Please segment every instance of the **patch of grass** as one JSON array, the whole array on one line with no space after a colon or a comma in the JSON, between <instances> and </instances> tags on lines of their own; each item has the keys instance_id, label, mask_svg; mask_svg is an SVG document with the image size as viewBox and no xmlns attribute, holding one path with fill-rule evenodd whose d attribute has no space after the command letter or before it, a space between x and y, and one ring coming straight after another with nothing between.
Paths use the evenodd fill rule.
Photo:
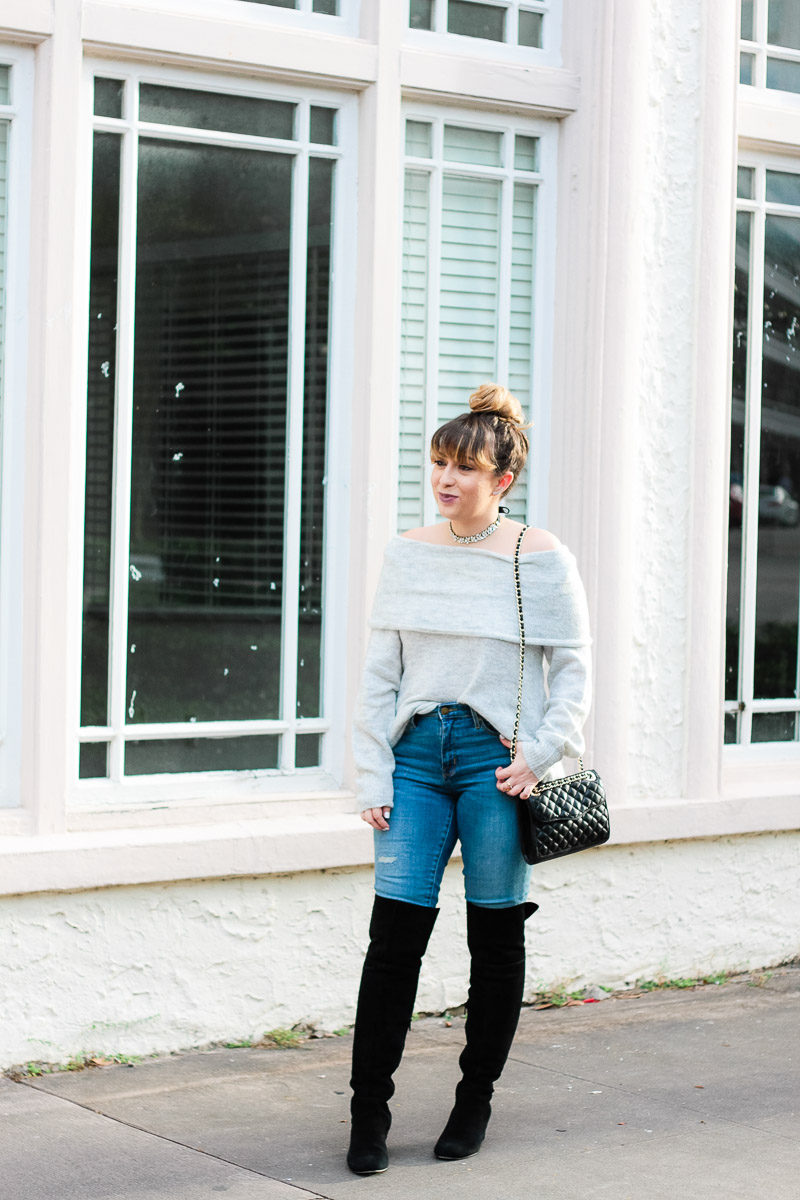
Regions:
<instances>
[{"instance_id":1,"label":"patch of grass","mask_svg":"<svg viewBox=\"0 0 800 1200\"><path fill-rule=\"evenodd\" d=\"M262 1039L256 1044L261 1047L273 1047L282 1049L295 1048L308 1038L307 1031L294 1028L290 1029L277 1028L265 1032Z\"/></svg>"},{"instance_id":2,"label":"patch of grass","mask_svg":"<svg viewBox=\"0 0 800 1200\"><path fill-rule=\"evenodd\" d=\"M728 976L724 973L702 976L694 978L684 977L670 978L660 977L656 979L643 979L637 980L634 986L634 991L647 993L658 990L679 989L689 989L706 985L720 985L728 981Z\"/></svg>"},{"instance_id":3,"label":"patch of grass","mask_svg":"<svg viewBox=\"0 0 800 1200\"><path fill-rule=\"evenodd\" d=\"M583 1003L583 990L568 991L566 985L560 985L550 990L538 993L533 1004L534 1009L556 1008Z\"/></svg>"}]
</instances>

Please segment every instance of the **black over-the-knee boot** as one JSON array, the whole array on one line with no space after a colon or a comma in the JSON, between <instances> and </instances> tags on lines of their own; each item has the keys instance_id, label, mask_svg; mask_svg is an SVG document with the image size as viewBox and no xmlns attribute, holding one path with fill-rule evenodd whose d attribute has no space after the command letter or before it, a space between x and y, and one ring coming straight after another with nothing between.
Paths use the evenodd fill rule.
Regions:
<instances>
[{"instance_id":1,"label":"black over-the-knee boot","mask_svg":"<svg viewBox=\"0 0 800 1200\"><path fill-rule=\"evenodd\" d=\"M524 922L537 906L527 903L504 909L482 907L467 903L467 930L471 967L466 1023L466 1045L460 1057L462 1078L456 1088L456 1101L445 1128L434 1149L437 1158L451 1160L477 1153L483 1141L490 1116L493 1086L504 1068L519 1019L525 975L525 947Z\"/></svg>"},{"instance_id":2,"label":"black over-the-knee boot","mask_svg":"<svg viewBox=\"0 0 800 1200\"><path fill-rule=\"evenodd\" d=\"M392 1120L387 1103L395 1091L392 1076L400 1062L413 1011L421 963L439 910L376 896L370 926L370 942L364 963L358 1000L354 1037L351 1085L353 1092L351 1103L352 1128L347 1163L352 1171L361 1175L379 1173L389 1166L385 1140Z\"/></svg>"}]
</instances>

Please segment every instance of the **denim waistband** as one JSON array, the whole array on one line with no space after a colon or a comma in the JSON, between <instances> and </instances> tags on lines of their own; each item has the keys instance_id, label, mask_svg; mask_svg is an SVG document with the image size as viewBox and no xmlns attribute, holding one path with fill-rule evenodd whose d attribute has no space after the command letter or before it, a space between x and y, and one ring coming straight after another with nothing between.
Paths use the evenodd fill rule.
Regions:
<instances>
[{"instance_id":1,"label":"denim waistband","mask_svg":"<svg viewBox=\"0 0 800 1200\"><path fill-rule=\"evenodd\" d=\"M430 712L413 714L408 723L415 728L422 720L437 718L441 721L454 718L469 718L475 728L485 729L493 733L497 733L494 727L478 713L468 705L454 702L438 705Z\"/></svg>"}]
</instances>

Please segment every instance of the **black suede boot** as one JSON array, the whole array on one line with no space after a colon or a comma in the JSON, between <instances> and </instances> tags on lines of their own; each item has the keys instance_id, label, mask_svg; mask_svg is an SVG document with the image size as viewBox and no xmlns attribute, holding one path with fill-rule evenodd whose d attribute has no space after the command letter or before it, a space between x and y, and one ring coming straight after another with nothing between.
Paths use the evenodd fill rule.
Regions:
<instances>
[{"instance_id":1,"label":"black suede boot","mask_svg":"<svg viewBox=\"0 0 800 1200\"><path fill-rule=\"evenodd\" d=\"M466 1045L460 1057L462 1077L456 1089L456 1101L445 1128L434 1149L435 1157L444 1160L454 1160L477 1153L483 1141L490 1116L493 1085L500 1076L507 1059L518 1022L523 992L525 969L524 922L538 906L528 903L504 909L490 909L467 903L467 931L471 960L471 968L466 1024Z\"/></svg>"},{"instance_id":2,"label":"black suede boot","mask_svg":"<svg viewBox=\"0 0 800 1200\"><path fill-rule=\"evenodd\" d=\"M421 963L439 910L376 896L370 926L370 941L364 964L359 994L354 1035L352 1068L351 1135L347 1164L354 1173L361 1175L380 1173L388 1167L386 1138L391 1122L388 1102L394 1092L392 1076L400 1062L413 1011Z\"/></svg>"}]
</instances>

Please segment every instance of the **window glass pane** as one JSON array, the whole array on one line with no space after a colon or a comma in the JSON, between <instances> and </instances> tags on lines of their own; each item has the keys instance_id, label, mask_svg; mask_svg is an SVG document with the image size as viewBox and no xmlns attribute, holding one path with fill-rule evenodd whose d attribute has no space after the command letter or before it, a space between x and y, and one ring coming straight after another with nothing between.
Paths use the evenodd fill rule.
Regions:
<instances>
[{"instance_id":1,"label":"window glass pane","mask_svg":"<svg viewBox=\"0 0 800 1200\"><path fill-rule=\"evenodd\" d=\"M11 104L11 73L9 65L0 65L0 104Z\"/></svg>"},{"instance_id":2,"label":"window glass pane","mask_svg":"<svg viewBox=\"0 0 800 1200\"><path fill-rule=\"evenodd\" d=\"M539 138L516 134L515 141L515 148L514 165L516 170L538 171L538 154Z\"/></svg>"},{"instance_id":3,"label":"window glass pane","mask_svg":"<svg viewBox=\"0 0 800 1200\"><path fill-rule=\"evenodd\" d=\"M527 411L532 398L534 291L535 270L535 228L537 188L533 185L517 183L514 188L510 290L509 370L508 385ZM520 476L507 501L512 518L523 520L525 516L525 500L527 492L527 467Z\"/></svg>"},{"instance_id":4,"label":"window glass pane","mask_svg":"<svg viewBox=\"0 0 800 1200\"><path fill-rule=\"evenodd\" d=\"M753 0L741 0L741 20L740 35L743 40L754 40L754 4Z\"/></svg>"},{"instance_id":5,"label":"window glass pane","mask_svg":"<svg viewBox=\"0 0 800 1200\"><path fill-rule=\"evenodd\" d=\"M765 266L760 469L756 620L755 697L775 698L796 696L798 684L798 605L800 601L800 393L800 218L767 216L765 226Z\"/></svg>"},{"instance_id":6,"label":"window glass pane","mask_svg":"<svg viewBox=\"0 0 800 1200\"><path fill-rule=\"evenodd\" d=\"M317 734L310 735L309 734L296 736L295 761L297 768L320 766L321 736Z\"/></svg>"},{"instance_id":7,"label":"window glass pane","mask_svg":"<svg viewBox=\"0 0 800 1200\"><path fill-rule=\"evenodd\" d=\"M124 81L97 77L94 81L94 115L121 119L124 89Z\"/></svg>"},{"instance_id":8,"label":"window glass pane","mask_svg":"<svg viewBox=\"0 0 800 1200\"><path fill-rule=\"evenodd\" d=\"M445 176L443 183L439 313L440 331L438 387L440 421L445 421L466 409L468 396L482 381L495 379L499 285L501 186L499 181Z\"/></svg>"},{"instance_id":9,"label":"window glass pane","mask_svg":"<svg viewBox=\"0 0 800 1200\"><path fill-rule=\"evenodd\" d=\"M82 652L81 725L106 725L108 717L109 614L114 426L116 370L117 278L121 136L98 132L94 136L88 356ZM92 757L93 749L84 746L87 756Z\"/></svg>"},{"instance_id":10,"label":"window glass pane","mask_svg":"<svg viewBox=\"0 0 800 1200\"><path fill-rule=\"evenodd\" d=\"M768 171L766 173L766 201L771 202L800 206L800 174L788 172Z\"/></svg>"},{"instance_id":11,"label":"window glass pane","mask_svg":"<svg viewBox=\"0 0 800 1200\"><path fill-rule=\"evenodd\" d=\"M317 14L336 16L338 11L337 4L337 0L313 0L312 11Z\"/></svg>"},{"instance_id":12,"label":"window glass pane","mask_svg":"<svg viewBox=\"0 0 800 1200\"><path fill-rule=\"evenodd\" d=\"M791 742L797 738L797 727L798 723L797 714L793 713L755 713L752 718L752 732L751 739L753 743L774 742Z\"/></svg>"},{"instance_id":13,"label":"window glass pane","mask_svg":"<svg viewBox=\"0 0 800 1200\"><path fill-rule=\"evenodd\" d=\"M448 0L448 32L461 35L501 42L505 40L505 29L506 9L503 7L475 2L471 0Z\"/></svg>"},{"instance_id":14,"label":"window glass pane","mask_svg":"<svg viewBox=\"0 0 800 1200\"><path fill-rule=\"evenodd\" d=\"M140 119L144 121L273 138L292 139L294 135L294 117L296 105L290 102L205 92L196 90L147 84L140 86Z\"/></svg>"},{"instance_id":15,"label":"window glass pane","mask_svg":"<svg viewBox=\"0 0 800 1200\"><path fill-rule=\"evenodd\" d=\"M423 172L409 170L406 174L403 219L400 367L399 481L398 519L401 530L420 526L424 520L422 504L428 467L428 453L424 442L425 402L427 386L427 338L429 270L430 207L429 198L430 176Z\"/></svg>"},{"instance_id":16,"label":"window glass pane","mask_svg":"<svg viewBox=\"0 0 800 1200\"><path fill-rule=\"evenodd\" d=\"M291 180L292 156L233 148L142 140L140 147L128 653L127 714L129 722L265 718L279 713L287 374ZM183 752L174 741L162 753Z\"/></svg>"},{"instance_id":17,"label":"window glass pane","mask_svg":"<svg viewBox=\"0 0 800 1200\"><path fill-rule=\"evenodd\" d=\"M800 6L796 0L769 0L768 15L768 44L796 49L800 49Z\"/></svg>"},{"instance_id":18,"label":"window glass pane","mask_svg":"<svg viewBox=\"0 0 800 1200\"><path fill-rule=\"evenodd\" d=\"M751 214L741 213L737 215L733 325L731 437L729 500L728 565L726 618L726 656L725 699L737 699L739 683L740 609L745 451L748 312L750 281Z\"/></svg>"},{"instance_id":19,"label":"window glass pane","mask_svg":"<svg viewBox=\"0 0 800 1200\"><path fill-rule=\"evenodd\" d=\"M248 737L131 741L125 747L125 775L138 775L168 773L271 769L277 768L280 740L279 736L252 736Z\"/></svg>"},{"instance_id":20,"label":"window glass pane","mask_svg":"<svg viewBox=\"0 0 800 1200\"><path fill-rule=\"evenodd\" d=\"M303 458L301 501L300 580L297 678L297 716L318 716L322 710L321 685L321 654L323 609L324 523L326 480L326 429L327 421L332 212L334 165L330 160L312 159L310 163L306 315Z\"/></svg>"},{"instance_id":21,"label":"window glass pane","mask_svg":"<svg viewBox=\"0 0 800 1200\"><path fill-rule=\"evenodd\" d=\"M410 156L425 158L431 157L432 149L432 126L426 122L407 120L406 125L406 153Z\"/></svg>"},{"instance_id":22,"label":"window glass pane","mask_svg":"<svg viewBox=\"0 0 800 1200\"><path fill-rule=\"evenodd\" d=\"M297 9L297 0L249 0L247 2L261 4L274 7L293 9Z\"/></svg>"},{"instance_id":23,"label":"window glass pane","mask_svg":"<svg viewBox=\"0 0 800 1200\"><path fill-rule=\"evenodd\" d=\"M502 133L488 130L464 128L445 124L444 133L444 147L443 156L445 160L471 164L502 166Z\"/></svg>"},{"instance_id":24,"label":"window glass pane","mask_svg":"<svg viewBox=\"0 0 800 1200\"><path fill-rule=\"evenodd\" d=\"M737 196L742 199L753 199L754 173L753 168L739 167L737 174Z\"/></svg>"},{"instance_id":25,"label":"window glass pane","mask_svg":"<svg viewBox=\"0 0 800 1200\"><path fill-rule=\"evenodd\" d=\"M800 63L781 60L773 58L767 58L767 87L776 90L781 90L795 93L800 92Z\"/></svg>"},{"instance_id":26,"label":"window glass pane","mask_svg":"<svg viewBox=\"0 0 800 1200\"><path fill-rule=\"evenodd\" d=\"M738 718L736 714L725 714L724 723L724 744L736 744L738 741Z\"/></svg>"},{"instance_id":27,"label":"window glass pane","mask_svg":"<svg viewBox=\"0 0 800 1200\"><path fill-rule=\"evenodd\" d=\"M409 19L409 24L410 28L414 29L433 30L433 0L410 0Z\"/></svg>"},{"instance_id":28,"label":"window glass pane","mask_svg":"<svg viewBox=\"0 0 800 1200\"><path fill-rule=\"evenodd\" d=\"M742 53L740 56L740 73L739 80L741 84L753 86L753 77L755 58L754 54Z\"/></svg>"},{"instance_id":29,"label":"window glass pane","mask_svg":"<svg viewBox=\"0 0 800 1200\"><path fill-rule=\"evenodd\" d=\"M543 14L522 10L519 14L518 41L520 46L542 48L543 23Z\"/></svg>"},{"instance_id":30,"label":"window glass pane","mask_svg":"<svg viewBox=\"0 0 800 1200\"><path fill-rule=\"evenodd\" d=\"M336 110L330 108L311 106L310 111L310 142L322 145L336 145L335 126Z\"/></svg>"},{"instance_id":31,"label":"window glass pane","mask_svg":"<svg viewBox=\"0 0 800 1200\"><path fill-rule=\"evenodd\" d=\"M107 774L107 756L108 748L106 743L85 743L80 745L79 760L79 779L105 778Z\"/></svg>"}]
</instances>

